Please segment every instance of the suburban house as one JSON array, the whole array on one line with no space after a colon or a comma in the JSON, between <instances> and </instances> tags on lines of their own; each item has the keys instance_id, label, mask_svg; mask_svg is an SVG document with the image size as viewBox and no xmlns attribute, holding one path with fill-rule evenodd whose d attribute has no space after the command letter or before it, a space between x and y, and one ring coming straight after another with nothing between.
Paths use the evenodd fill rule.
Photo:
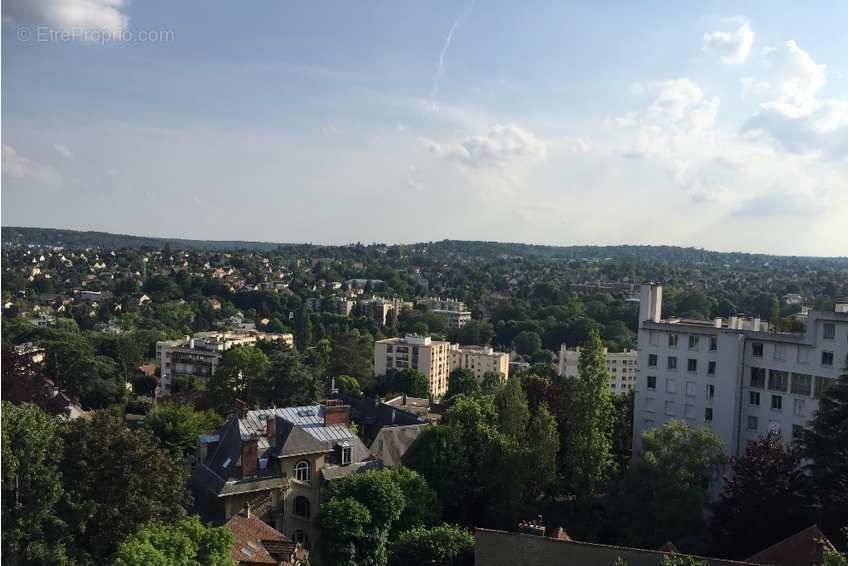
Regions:
<instances>
[{"instance_id":1,"label":"suburban house","mask_svg":"<svg viewBox=\"0 0 848 566\"><path fill-rule=\"evenodd\" d=\"M322 488L325 482L367 469L379 467L379 463L349 427L350 407L337 400L327 400L323 404L244 411L239 415L231 415L217 434L199 436L196 465L192 473L192 486L200 512L209 519L221 522L229 520L249 503L253 514L304 547L310 548L319 535L314 522L319 510Z\"/></svg>"}]
</instances>

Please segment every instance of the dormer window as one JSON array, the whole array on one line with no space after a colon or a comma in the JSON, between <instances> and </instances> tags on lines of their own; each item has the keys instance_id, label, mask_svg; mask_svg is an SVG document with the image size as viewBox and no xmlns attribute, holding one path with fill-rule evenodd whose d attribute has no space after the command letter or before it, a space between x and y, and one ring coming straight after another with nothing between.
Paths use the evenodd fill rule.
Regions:
<instances>
[{"instance_id":1,"label":"dormer window","mask_svg":"<svg viewBox=\"0 0 848 566\"><path fill-rule=\"evenodd\" d=\"M341 465L349 465L352 460L352 449L350 444L347 440L338 444L338 448L340 452L340 461Z\"/></svg>"}]
</instances>

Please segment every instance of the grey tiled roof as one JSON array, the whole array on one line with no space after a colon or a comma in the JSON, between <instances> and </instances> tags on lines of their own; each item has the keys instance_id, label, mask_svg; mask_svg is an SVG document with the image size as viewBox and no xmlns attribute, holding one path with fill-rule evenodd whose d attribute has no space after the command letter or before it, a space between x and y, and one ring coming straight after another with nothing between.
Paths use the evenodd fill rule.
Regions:
<instances>
[{"instance_id":1,"label":"grey tiled roof","mask_svg":"<svg viewBox=\"0 0 848 566\"><path fill-rule=\"evenodd\" d=\"M380 460L387 466L394 466L401 463L401 459L423 429L429 425L423 424L418 424L414 425L396 426L385 427L381 428L371 445L371 453Z\"/></svg>"}]
</instances>

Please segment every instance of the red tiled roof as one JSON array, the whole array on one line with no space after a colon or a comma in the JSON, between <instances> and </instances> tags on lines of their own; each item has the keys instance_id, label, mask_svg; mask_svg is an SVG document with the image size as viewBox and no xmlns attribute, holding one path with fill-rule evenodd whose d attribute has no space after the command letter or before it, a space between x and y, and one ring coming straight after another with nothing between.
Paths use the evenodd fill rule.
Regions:
<instances>
[{"instance_id":1,"label":"red tiled roof","mask_svg":"<svg viewBox=\"0 0 848 566\"><path fill-rule=\"evenodd\" d=\"M237 513L225 525L234 535L234 546L229 556L238 564L244 563L255 564L277 564L280 562L274 559L266 548L264 542L290 542L283 534L277 531L254 515L248 516L244 513Z\"/></svg>"},{"instance_id":2,"label":"red tiled roof","mask_svg":"<svg viewBox=\"0 0 848 566\"><path fill-rule=\"evenodd\" d=\"M775 566L812 566L819 563L824 549L836 550L831 543L817 526L813 525L769 547L750 557L745 561L763 564L769 564Z\"/></svg>"}]
</instances>

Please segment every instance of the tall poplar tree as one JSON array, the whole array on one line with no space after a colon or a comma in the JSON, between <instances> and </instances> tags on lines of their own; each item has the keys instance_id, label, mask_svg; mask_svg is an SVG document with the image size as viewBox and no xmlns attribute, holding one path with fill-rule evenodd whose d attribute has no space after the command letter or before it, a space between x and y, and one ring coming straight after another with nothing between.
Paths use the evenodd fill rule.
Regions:
<instances>
[{"instance_id":1,"label":"tall poplar tree","mask_svg":"<svg viewBox=\"0 0 848 566\"><path fill-rule=\"evenodd\" d=\"M587 340L582 347L579 360L579 376L572 381L572 391L569 399L567 436L564 445L563 462L567 489L576 496L579 502L586 503L606 482L614 468L612 449L612 434L614 423L614 413L609 391L610 376L606 367L605 355L600 337L596 329L591 329Z\"/></svg>"}]
</instances>

